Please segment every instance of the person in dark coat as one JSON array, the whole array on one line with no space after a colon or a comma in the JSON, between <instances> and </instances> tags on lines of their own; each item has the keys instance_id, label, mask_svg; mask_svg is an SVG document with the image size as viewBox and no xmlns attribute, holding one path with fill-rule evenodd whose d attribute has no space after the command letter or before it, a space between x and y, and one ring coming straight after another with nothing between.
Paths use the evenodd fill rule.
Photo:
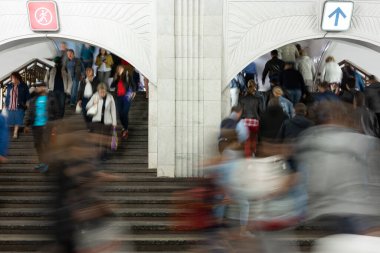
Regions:
<instances>
[{"instance_id":1,"label":"person in dark coat","mask_svg":"<svg viewBox=\"0 0 380 253\"><path fill-rule=\"evenodd\" d=\"M295 111L295 115L292 119L288 119L286 120L281 128L280 135L281 140L291 140L297 138L301 132L314 125L314 123L310 120L306 118L307 110L307 109L306 105L302 103L299 103L294 106Z\"/></svg>"},{"instance_id":2,"label":"person in dark coat","mask_svg":"<svg viewBox=\"0 0 380 253\"><path fill-rule=\"evenodd\" d=\"M285 63L280 59L278 57L278 52L277 50L273 50L272 52L271 50L271 55L272 59L266 62L263 73L262 74L262 83L264 86L266 77L269 72L269 77L270 83L274 86L278 85L281 72L283 71Z\"/></svg>"},{"instance_id":3,"label":"person in dark coat","mask_svg":"<svg viewBox=\"0 0 380 253\"><path fill-rule=\"evenodd\" d=\"M256 147L257 137L259 129L259 122L260 116L264 111L263 107L262 98L256 94L257 86L254 80L248 80L248 90L247 95L241 98L240 103L243 109L242 117L244 120L245 125L249 130L249 138L246 142L245 147L245 153L247 157L249 157L256 152Z\"/></svg>"},{"instance_id":4,"label":"person in dark coat","mask_svg":"<svg viewBox=\"0 0 380 253\"><path fill-rule=\"evenodd\" d=\"M82 113L87 123L91 122L91 117L87 116L87 114L86 107L88 102L94 93L95 94L97 91L97 87L99 83L99 79L96 77L94 77L94 70L91 68L87 68L86 71L86 78L84 79L80 82L80 86L78 92L78 104L82 109Z\"/></svg>"},{"instance_id":5,"label":"person in dark coat","mask_svg":"<svg viewBox=\"0 0 380 253\"><path fill-rule=\"evenodd\" d=\"M314 99L314 103L316 103L324 101L339 101L339 97L329 90L329 85L327 82L323 82L318 84L318 93L314 94L313 101Z\"/></svg>"},{"instance_id":6,"label":"person in dark coat","mask_svg":"<svg viewBox=\"0 0 380 253\"><path fill-rule=\"evenodd\" d=\"M380 82L377 81L375 76L373 74L369 79L369 86L367 86L364 93L365 95L365 99L367 107L376 114L379 123L380 125Z\"/></svg>"},{"instance_id":7,"label":"person in dark coat","mask_svg":"<svg viewBox=\"0 0 380 253\"><path fill-rule=\"evenodd\" d=\"M11 82L7 86L5 104L8 115L7 121L9 126L14 126L13 137L15 139L19 138L18 137L19 126L23 126L23 120L25 115L25 111L27 108L27 102L30 98L29 88L24 82L21 76L18 72L13 72L11 75Z\"/></svg>"},{"instance_id":8,"label":"person in dark coat","mask_svg":"<svg viewBox=\"0 0 380 253\"><path fill-rule=\"evenodd\" d=\"M281 73L280 78L280 85L286 92L290 101L294 104L293 105L299 102L304 94L306 93L306 89L303 77L301 73L293 67L293 63L287 63L286 62L284 71Z\"/></svg>"},{"instance_id":9,"label":"person in dark coat","mask_svg":"<svg viewBox=\"0 0 380 253\"><path fill-rule=\"evenodd\" d=\"M343 89L339 95L341 100L344 102L351 104L353 104L354 96L356 92L357 92L355 88L356 86L356 82L355 78L347 78L343 84L344 86L345 84L345 89Z\"/></svg>"},{"instance_id":10,"label":"person in dark coat","mask_svg":"<svg viewBox=\"0 0 380 253\"><path fill-rule=\"evenodd\" d=\"M353 115L356 122L356 127L361 130L364 134L376 137L380 137L380 126L377 119L376 114L370 110L368 108L365 104L365 97L363 93L361 92L356 92L354 95L353 103L354 109Z\"/></svg>"},{"instance_id":11,"label":"person in dark coat","mask_svg":"<svg viewBox=\"0 0 380 253\"><path fill-rule=\"evenodd\" d=\"M260 136L260 141L264 141L275 142L277 138L284 121L288 119L288 117L284 112L281 106L278 98L274 98L269 101L267 110L261 115L260 120L260 126L259 124L260 131L259 138Z\"/></svg>"}]
</instances>

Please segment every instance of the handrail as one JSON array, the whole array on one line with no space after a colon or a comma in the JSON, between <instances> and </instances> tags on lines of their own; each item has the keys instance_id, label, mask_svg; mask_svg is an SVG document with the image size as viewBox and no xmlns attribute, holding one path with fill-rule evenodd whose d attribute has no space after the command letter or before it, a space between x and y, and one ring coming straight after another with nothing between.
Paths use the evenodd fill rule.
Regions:
<instances>
[{"instance_id":1,"label":"handrail","mask_svg":"<svg viewBox=\"0 0 380 253\"><path fill-rule=\"evenodd\" d=\"M32 67L37 65L38 64L42 65L41 67L46 69L47 70L52 68L53 66L42 60L37 58L34 58L22 65L16 69L0 78L0 83L1 87L3 86L5 81L10 80L10 77L13 72L21 72L25 71L25 73ZM23 80L26 82L32 80Z\"/></svg>"},{"instance_id":2,"label":"handrail","mask_svg":"<svg viewBox=\"0 0 380 253\"><path fill-rule=\"evenodd\" d=\"M36 81L37 77L41 81L44 77L46 73L46 71L49 71L53 66L46 62L40 59L36 58L34 58L19 67L10 73L7 74L0 78L0 110L4 109L3 108L5 94L6 90L6 86L5 84L9 83L11 80L11 73L16 72L20 73L20 75L24 77L24 81L28 84L32 84Z\"/></svg>"},{"instance_id":3,"label":"handrail","mask_svg":"<svg viewBox=\"0 0 380 253\"><path fill-rule=\"evenodd\" d=\"M368 80L371 75L371 74L366 71L360 67L359 67L353 63L348 60L343 60L338 63L340 67L349 66L350 66L354 68L357 71L363 76L365 80Z\"/></svg>"}]
</instances>

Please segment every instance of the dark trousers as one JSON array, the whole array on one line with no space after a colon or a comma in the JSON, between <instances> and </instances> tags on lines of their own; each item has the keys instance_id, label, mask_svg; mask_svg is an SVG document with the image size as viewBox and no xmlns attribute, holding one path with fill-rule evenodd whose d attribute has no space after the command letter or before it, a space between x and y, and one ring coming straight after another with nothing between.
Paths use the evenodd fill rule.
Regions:
<instances>
[{"instance_id":1,"label":"dark trousers","mask_svg":"<svg viewBox=\"0 0 380 253\"><path fill-rule=\"evenodd\" d=\"M44 126L34 126L33 129L34 145L38 155L39 161L40 163L44 163L45 161L45 154L48 142L46 136L46 127Z\"/></svg>"},{"instance_id":2,"label":"dark trousers","mask_svg":"<svg viewBox=\"0 0 380 253\"><path fill-rule=\"evenodd\" d=\"M53 93L55 97L57 100L59 107L59 115L58 113L59 118L63 118L64 117L65 109L65 104L66 94L62 91L53 91Z\"/></svg>"},{"instance_id":3,"label":"dark trousers","mask_svg":"<svg viewBox=\"0 0 380 253\"><path fill-rule=\"evenodd\" d=\"M89 116L87 116L87 113L86 106L89 100L89 98L87 98L83 97L82 100L82 113L85 120L88 125L89 121L90 123L92 118Z\"/></svg>"},{"instance_id":4,"label":"dark trousers","mask_svg":"<svg viewBox=\"0 0 380 253\"><path fill-rule=\"evenodd\" d=\"M99 122L93 122L91 125L91 132L98 134L101 136L106 136L110 137L109 140L109 142L102 142L102 140L99 140L98 149L99 147L99 156L102 161L108 157L108 151L110 147L111 141L112 125L104 125L103 123Z\"/></svg>"},{"instance_id":5,"label":"dark trousers","mask_svg":"<svg viewBox=\"0 0 380 253\"><path fill-rule=\"evenodd\" d=\"M129 118L129 110L131 105L131 101L129 101L126 97L122 96L118 97L116 97L116 105L120 120L122 125L125 130L128 130Z\"/></svg>"}]
</instances>

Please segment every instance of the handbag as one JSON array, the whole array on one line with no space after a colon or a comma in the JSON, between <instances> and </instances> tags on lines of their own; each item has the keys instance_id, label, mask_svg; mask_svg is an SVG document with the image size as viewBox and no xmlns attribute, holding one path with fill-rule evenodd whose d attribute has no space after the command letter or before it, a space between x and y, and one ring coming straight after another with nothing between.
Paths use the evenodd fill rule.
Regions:
<instances>
[{"instance_id":1,"label":"handbag","mask_svg":"<svg viewBox=\"0 0 380 253\"><path fill-rule=\"evenodd\" d=\"M243 196L248 199L260 199L274 192L281 187L283 181L283 176L286 175L285 168L286 170L286 162L283 157L279 156L270 156L272 157L260 158L242 159L235 162L234 164L234 168L231 172L229 183L232 191L239 195Z\"/></svg>"},{"instance_id":2,"label":"handbag","mask_svg":"<svg viewBox=\"0 0 380 253\"><path fill-rule=\"evenodd\" d=\"M95 103L87 110L87 116L91 116L91 117L95 115L96 113L97 115L98 105L99 104ZM99 101L99 97L93 99L97 99L97 101Z\"/></svg>"},{"instance_id":3,"label":"handbag","mask_svg":"<svg viewBox=\"0 0 380 253\"><path fill-rule=\"evenodd\" d=\"M116 149L117 151L118 143L118 138L116 130L116 128L114 127L112 132L111 145L111 150L115 151Z\"/></svg>"},{"instance_id":4,"label":"handbag","mask_svg":"<svg viewBox=\"0 0 380 253\"><path fill-rule=\"evenodd\" d=\"M80 103L77 103L75 111L76 114L80 114L82 111L82 107L78 104Z\"/></svg>"},{"instance_id":5,"label":"handbag","mask_svg":"<svg viewBox=\"0 0 380 253\"><path fill-rule=\"evenodd\" d=\"M128 101L131 101L133 96L133 92L131 87L128 87L128 89L125 95L125 99L126 97Z\"/></svg>"}]
</instances>

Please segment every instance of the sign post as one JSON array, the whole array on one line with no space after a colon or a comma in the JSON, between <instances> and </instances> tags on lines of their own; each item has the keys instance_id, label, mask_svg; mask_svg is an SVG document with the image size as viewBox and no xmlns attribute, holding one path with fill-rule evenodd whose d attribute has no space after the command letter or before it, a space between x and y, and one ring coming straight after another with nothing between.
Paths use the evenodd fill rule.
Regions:
<instances>
[{"instance_id":1,"label":"sign post","mask_svg":"<svg viewBox=\"0 0 380 253\"><path fill-rule=\"evenodd\" d=\"M322 20L322 30L327 31L346 31L350 28L353 11L354 3L350 1L326 1L324 5L323 15Z\"/></svg>"},{"instance_id":2,"label":"sign post","mask_svg":"<svg viewBox=\"0 0 380 253\"><path fill-rule=\"evenodd\" d=\"M55 1L28 1L27 4L29 20L30 26L33 31L59 31L59 26L57 6Z\"/></svg>"}]
</instances>

